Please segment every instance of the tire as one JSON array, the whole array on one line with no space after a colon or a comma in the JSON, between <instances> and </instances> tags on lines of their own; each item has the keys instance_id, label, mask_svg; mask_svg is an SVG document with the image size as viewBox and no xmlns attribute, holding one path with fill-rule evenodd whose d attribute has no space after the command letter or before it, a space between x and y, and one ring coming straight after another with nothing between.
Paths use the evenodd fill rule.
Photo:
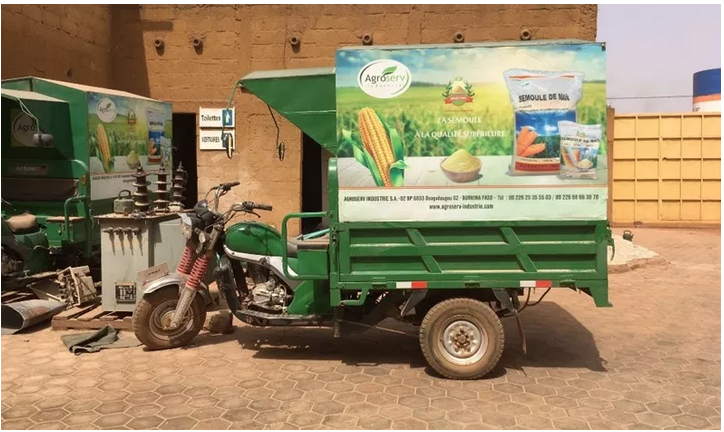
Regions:
<instances>
[{"instance_id":1,"label":"tire","mask_svg":"<svg viewBox=\"0 0 724 432\"><path fill-rule=\"evenodd\" d=\"M501 321L489 306L477 300L466 298L453 298L438 303L429 310L421 323L419 336L422 352L429 365L439 374L445 378L470 380L482 377L490 372L497 364L502 354L504 346L504 331ZM447 341L442 337L447 335Z\"/></svg>"},{"instance_id":2,"label":"tire","mask_svg":"<svg viewBox=\"0 0 724 432\"><path fill-rule=\"evenodd\" d=\"M133 316L133 329L136 337L147 347L152 350L168 349L186 345L199 333L203 326L206 316L206 310L204 302L200 295L195 296L189 309L189 317L174 331L163 330L160 319L165 315L173 311L178 301L178 287L166 287L145 296L136 307Z\"/></svg>"}]
</instances>

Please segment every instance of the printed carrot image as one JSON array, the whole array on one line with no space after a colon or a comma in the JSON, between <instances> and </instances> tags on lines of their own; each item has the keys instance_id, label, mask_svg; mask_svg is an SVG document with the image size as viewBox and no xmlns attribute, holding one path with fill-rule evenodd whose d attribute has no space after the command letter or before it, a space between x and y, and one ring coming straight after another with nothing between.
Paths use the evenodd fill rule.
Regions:
<instances>
[{"instance_id":1,"label":"printed carrot image","mask_svg":"<svg viewBox=\"0 0 724 432\"><path fill-rule=\"evenodd\" d=\"M537 137L537 133L533 130L526 126L522 128L520 132L516 141L516 152L520 157L533 143Z\"/></svg>"},{"instance_id":2,"label":"printed carrot image","mask_svg":"<svg viewBox=\"0 0 724 432\"><path fill-rule=\"evenodd\" d=\"M519 154L522 157L531 157L540 153L546 150L546 146L545 143L539 143L541 144L536 144L528 146L523 152Z\"/></svg>"}]
</instances>

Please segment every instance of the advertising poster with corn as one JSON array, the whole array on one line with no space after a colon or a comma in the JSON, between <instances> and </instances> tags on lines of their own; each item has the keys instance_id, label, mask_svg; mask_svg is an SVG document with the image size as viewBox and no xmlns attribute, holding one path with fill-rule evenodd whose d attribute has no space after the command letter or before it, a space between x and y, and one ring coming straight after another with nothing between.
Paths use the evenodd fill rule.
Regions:
<instances>
[{"instance_id":1,"label":"advertising poster with corn","mask_svg":"<svg viewBox=\"0 0 724 432\"><path fill-rule=\"evenodd\" d=\"M598 42L537 42L427 46L345 48L336 52L336 95L340 220L350 221L605 220L607 199L605 46Z\"/></svg>"},{"instance_id":2,"label":"advertising poster with corn","mask_svg":"<svg viewBox=\"0 0 724 432\"><path fill-rule=\"evenodd\" d=\"M88 92L88 127L90 162L90 170L93 183L92 194L94 199L115 198L121 189L130 189L134 179L131 174L141 165L146 171L157 170L162 161L169 171L172 164L172 115L171 104L148 99L132 98L119 95Z\"/></svg>"}]
</instances>

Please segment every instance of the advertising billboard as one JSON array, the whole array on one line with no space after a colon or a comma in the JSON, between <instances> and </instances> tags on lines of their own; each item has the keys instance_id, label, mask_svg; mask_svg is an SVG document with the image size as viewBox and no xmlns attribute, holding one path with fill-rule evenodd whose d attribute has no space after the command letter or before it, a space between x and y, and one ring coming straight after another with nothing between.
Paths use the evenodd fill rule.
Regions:
<instances>
[{"instance_id":1,"label":"advertising billboard","mask_svg":"<svg viewBox=\"0 0 724 432\"><path fill-rule=\"evenodd\" d=\"M545 43L526 43L367 48L345 48L336 52L336 95L340 221L357 222L372 221L605 220L607 199L605 49L602 44L573 42Z\"/></svg>"}]
</instances>

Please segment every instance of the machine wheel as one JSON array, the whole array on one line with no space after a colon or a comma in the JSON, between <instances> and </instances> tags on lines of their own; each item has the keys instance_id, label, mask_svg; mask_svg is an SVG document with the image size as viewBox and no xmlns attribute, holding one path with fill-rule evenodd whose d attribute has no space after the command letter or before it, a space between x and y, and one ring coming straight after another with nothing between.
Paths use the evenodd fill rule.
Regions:
<instances>
[{"instance_id":1,"label":"machine wheel","mask_svg":"<svg viewBox=\"0 0 724 432\"><path fill-rule=\"evenodd\" d=\"M178 289L174 287L166 287L145 296L136 307L133 316L133 327L135 335L148 349L156 350L174 348L188 344L202 329L206 316L206 310L204 302L200 295L196 295L193 300L186 316L177 330L164 330L164 324L170 322L174 310L178 301Z\"/></svg>"},{"instance_id":2,"label":"machine wheel","mask_svg":"<svg viewBox=\"0 0 724 432\"><path fill-rule=\"evenodd\" d=\"M453 379L477 379L489 373L499 361L504 347L504 331L501 321L489 306L477 300L466 298L453 298L441 302L432 307L425 316L421 324L419 336L422 351L429 365L442 376Z\"/></svg>"}]
</instances>

